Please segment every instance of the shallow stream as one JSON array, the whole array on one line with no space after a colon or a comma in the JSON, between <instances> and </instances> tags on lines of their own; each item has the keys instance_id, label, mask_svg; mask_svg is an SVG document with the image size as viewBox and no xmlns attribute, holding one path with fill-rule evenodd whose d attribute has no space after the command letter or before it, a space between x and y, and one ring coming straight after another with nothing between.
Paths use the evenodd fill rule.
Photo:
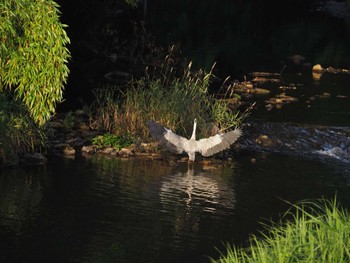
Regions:
<instances>
[{"instance_id":1,"label":"shallow stream","mask_svg":"<svg viewBox=\"0 0 350 263\"><path fill-rule=\"evenodd\" d=\"M334 197L336 193L338 199L344 207L350 208L350 177L348 172L344 173L322 162L268 153L253 153L241 151L233 160L215 169L198 164L188 170L187 162L171 168L166 162L134 159L110 159L103 157L50 158L46 167L19 167L3 170L0 177L0 262L203 262L209 262L208 257L217 257L218 253L215 248L223 249L223 242L245 243L250 233L256 233L260 223L270 219L277 219L289 206L284 200L291 202L309 198Z\"/></svg>"}]
</instances>

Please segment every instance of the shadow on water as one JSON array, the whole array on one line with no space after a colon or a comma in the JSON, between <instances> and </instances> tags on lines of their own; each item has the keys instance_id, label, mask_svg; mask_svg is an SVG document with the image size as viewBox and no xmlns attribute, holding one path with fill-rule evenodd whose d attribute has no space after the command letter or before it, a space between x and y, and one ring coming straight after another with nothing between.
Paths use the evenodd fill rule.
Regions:
<instances>
[{"instance_id":1,"label":"shadow on water","mask_svg":"<svg viewBox=\"0 0 350 263\"><path fill-rule=\"evenodd\" d=\"M214 247L223 248L222 242L232 241L237 245L246 241L250 233L256 233L260 221L271 218L275 219L289 207L281 199L293 202L304 198L334 197L335 192L343 206L350 209L349 186L349 176L324 165L320 162L263 153L257 154L243 152L234 161L211 170L197 162L192 171L186 163L171 167L166 162L134 159L127 160L99 157L67 159L63 158L51 158L46 167L29 168L25 167L10 168L2 171L0 178L0 262L208 262L208 256L215 257L219 254ZM250 161L255 158L255 164Z\"/></svg>"}]
</instances>

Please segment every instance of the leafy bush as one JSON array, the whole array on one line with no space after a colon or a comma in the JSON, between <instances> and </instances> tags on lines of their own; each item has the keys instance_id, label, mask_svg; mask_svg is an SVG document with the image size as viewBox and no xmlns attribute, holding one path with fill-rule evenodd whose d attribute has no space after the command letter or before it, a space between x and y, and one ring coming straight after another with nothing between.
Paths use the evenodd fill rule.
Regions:
<instances>
[{"instance_id":1,"label":"leafy bush","mask_svg":"<svg viewBox=\"0 0 350 263\"><path fill-rule=\"evenodd\" d=\"M121 135L114 135L109 133L105 133L107 134L100 135L93 138L92 141L93 145L95 145L100 148L108 147L112 147L116 149L117 150L130 146L135 140L136 139L129 134Z\"/></svg>"},{"instance_id":2,"label":"leafy bush","mask_svg":"<svg viewBox=\"0 0 350 263\"><path fill-rule=\"evenodd\" d=\"M52 0L39 1L33 0L1 0L0 6L0 91L6 89L14 90L17 99L20 99L28 109L30 114L36 123L42 125L47 121L55 110L56 104L61 101L63 89L68 76L69 70L67 65L70 55L66 46L70 41L64 29L66 26L60 23L59 16L58 5Z\"/></svg>"}]
</instances>

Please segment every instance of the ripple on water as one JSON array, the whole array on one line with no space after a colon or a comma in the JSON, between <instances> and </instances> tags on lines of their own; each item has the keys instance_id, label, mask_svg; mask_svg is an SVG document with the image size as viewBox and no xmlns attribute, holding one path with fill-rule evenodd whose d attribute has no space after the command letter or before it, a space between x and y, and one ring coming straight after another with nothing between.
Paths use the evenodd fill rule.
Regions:
<instances>
[{"instance_id":1,"label":"ripple on water","mask_svg":"<svg viewBox=\"0 0 350 263\"><path fill-rule=\"evenodd\" d=\"M234 240L239 243L247 239L249 233L256 230L257 222L285 211L287 205L281 202L279 198L290 201L313 197L319 197L324 194L331 196L336 189L341 197L350 205L348 184L344 183L344 175L318 162L268 154L254 154L255 163L251 163L249 153L241 153L231 167L221 166L214 170L204 170L200 164L196 163L193 170L188 170L187 162L174 167L159 161L127 160L97 158L68 160L60 158L51 160L44 169L16 169L4 171L0 178L0 259L4 262L14 259L19 262L23 259L39 262L48 262L55 260L62 262L147 262L208 262L204 257L217 255L215 247L221 247L222 242Z\"/></svg>"}]
</instances>

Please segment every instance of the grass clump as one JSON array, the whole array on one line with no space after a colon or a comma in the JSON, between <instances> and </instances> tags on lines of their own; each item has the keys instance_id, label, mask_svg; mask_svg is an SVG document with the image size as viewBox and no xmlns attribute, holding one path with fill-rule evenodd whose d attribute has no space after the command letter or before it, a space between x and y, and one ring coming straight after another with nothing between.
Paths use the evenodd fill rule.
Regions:
<instances>
[{"instance_id":1,"label":"grass clump","mask_svg":"<svg viewBox=\"0 0 350 263\"><path fill-rule=\"evenodd\" d=\"M286 220L286 224L281 222L265 228L265 232L261 232L262 237L252 236L250 240L250 246L243 248L230 245L226 245L226 254L222 253L218 260L211 259L211 263L217 263L240 262L238 263L263 262L311 262L350 262L350 216L348 212L340 208L336 199L329 201L323 199L316 201L305 201L295 205L286 213L284 217L290 217L291 215L292 220Z\"/></svg>"},{"instance_id":2,"label":"grass clump","mask_svg":"<svg viewBox=\"0 0 350 263\"><path fill-rule=\"evenodd\" d=\"M97 136L92 139L92 144L98 147L98 148L111 147L115 148L117 150L130 146L135 140L136 139L129 134L121 135L116 135L108 133L105 133L105 134Z\"/></svg>"},{"instance_id":3,"label":"grass clump","mask_svg":"<svg viewBox=\"0 0 350 263\"><path fill-rule=\"evenodd\" d=\"M37 149L45 147L47 139L44 128L37 125L30 116L25 106L20 102L13 99L13 97L5 92L0 93L0 166L6 166L15 164L19 161L19 157L22 153L33 151Z\"/></svg>"},{"instance_id":4,"label":"grass clump","mask_svg":"<svg viewBox=\"0 0 350 263\"><path fill-rule=\"evenodd\" d=\"M171 66L172 56L168 55L163 65L159 68L154 68L150 74L150 69L146 69L145 76L137 80L133 79L124 87L112 87L95 90L95 102L92 108L92 112L96 113L91 119L92 121L91 126L114 134L121 134L128 133L139 136L144 138L148 136L148 131L146 125L146 120L154 120L172 129L176 132L183 135L188 135L192 128L194 117L200 123L199 127L205 127L209 124L213 124L223 130L239 126L247 114L240 114L237 109L231 109L225 101L214 98L216 97L208 92L213 77L212 70L208 72L200 70L195 73L191 70L191 63L180 74ZM202 128L202 135L208 135Z\"/></svg>"}]
</instances>

